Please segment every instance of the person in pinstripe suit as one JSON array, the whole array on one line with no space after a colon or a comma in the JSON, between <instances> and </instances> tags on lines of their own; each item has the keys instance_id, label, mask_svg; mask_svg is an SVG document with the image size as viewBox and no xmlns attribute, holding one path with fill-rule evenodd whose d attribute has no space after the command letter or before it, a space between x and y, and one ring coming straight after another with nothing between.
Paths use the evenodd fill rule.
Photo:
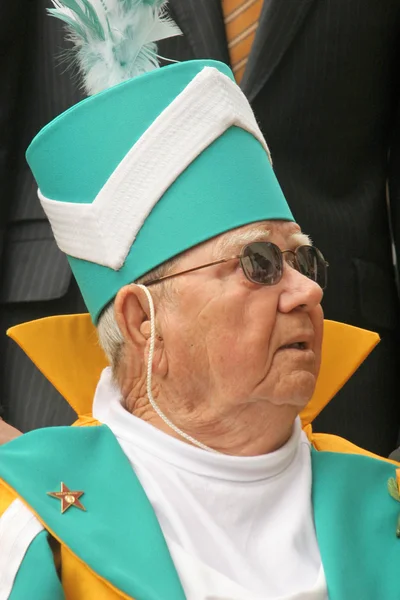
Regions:
<instances>
[{"instance_id":1,"label":"person in pinstripe suit","mask_svg":"<svg viewBox=\"0 0 400 600\"><path fill-rule=\"evenodd\" d=\"M324 301L326 317L377 331L383 341L318 419L315 428L341 435L378 454L387 455L396 445L400 419L399 381L399 300L392 258L390 216L396 240L400 234L399 150L400 132L396 116L399 110L400 4L398 0L264 0L252 47L241 78L241 86L251 103L271 149L276 173L296 217L330 262L330 285ZM81 310L81 302L67 266L54 245L21 156L17 151L18 163L12 181L18 184L9 195L6 236L2 260L0 329L11 324L49 314ZM24 112L21 148L42 124L76 100L67 76L45 59L53 54L43 46L61 46L57 25L45 17L42 2L31 3L29 32L32 37L24 52L31 59L30 75L21 83L24 94L18 93L18 110ZM1 339L1 397L9 422L24 430L72 420L73 415L16 348ZM159 55L173 59L213 58L229 63L230 57L221 0L170 0L169 9L184 35L159 43ZM388 212L387 189L390 193L391 206ZM26 59L18 57L27 72Z\"/></svg>"},{"instance_id":2,"label":"person in pinstripe suit","mask_svg":"<svg viewBox=\"0 0 400 600\"><path fill-rule=\"evenodd\" d=\"M62 62L62 54L65 49L64 34L57 22L46 15L46 8L51 5L48 0L14 0L0 4L0 41L5 50L0 56L2 83L0 90L0 130L2 137L0 144L0 329L0 403L5 419L23 431L47 425L70 423L74 418L74 412L23 354L4 334L7 328L17 323L54 314L85 311L84 305L66 260L55 244L49 224L37 198L37 190L24 156L28 143L44 124L79 100L81 95Z\"/></svg>"}]
</instances>

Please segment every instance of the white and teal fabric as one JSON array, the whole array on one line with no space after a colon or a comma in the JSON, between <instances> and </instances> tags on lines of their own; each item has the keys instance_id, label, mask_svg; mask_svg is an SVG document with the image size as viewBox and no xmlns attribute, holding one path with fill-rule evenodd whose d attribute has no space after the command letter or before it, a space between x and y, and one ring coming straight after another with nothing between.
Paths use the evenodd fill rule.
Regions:
<instances>
[{"instance_id":1,"label":"white and teal fabric","mask_svg":"<svg viewBox=\"0 0 400 600\"><path fill-rule=\"evenodd\" d=\"M0 478L7 482L76 555L116 587L137 600L178 600L184 598L184 593L155 514L129 462L109 428L104 426L72 428L64 427L32 432L0 448ZM313 451L312 456L313 487L312 492L316 531L330 600L376 599L397 600L400 596L399 568L400 560L400 541L395 534L399 505L388 494L387 480L395 474L395 465L364 456ZM46 537L43 531L35 538L21 566L11 600L63 598ZM62 515L57 502L50 502L47 492L58 487L62 479L71 487L85 490L85 512L72 508ZM296 511L296 497L292 508Z\"/></svg>"},{"instance_id":2,"label":"white and teal fabric","mask_svg":"<svg viewBox=\"0 0 400 600\"><path fill-rule=\"evenodd\" d=\"M41 203L50 220L57 243L67 255L92 318L96 322L101 311L121 288L172 257L191 247L226 231L249 223L271 219L294 220L273 172L268 149L251 108L226 65L214 61L202 60L171 65L132 79L86 99L61 115L43 129L33 141L27 152L27 159L38 184Z\"/></svg>"},{"instance_id":3,"label":"white and teal fabric","mask_svg":"<svg viewBox=\"0 0 400 600\"><path fill-rule=\"evenodd\" d=\"M111 429L132 466L155 512L186 596L190 600L226 599L249 600L327 600L326 584L314 526L311 492L312 475L310 442L301 427L300 418L296 419L290 439L277 451L258 456L235 456L205 451L173 437L131 414L125 409L122 395L108 366L102 373L93 401L93 416ZM292 498L297 498L294 511Z\"/></svg>"}]
</instances>

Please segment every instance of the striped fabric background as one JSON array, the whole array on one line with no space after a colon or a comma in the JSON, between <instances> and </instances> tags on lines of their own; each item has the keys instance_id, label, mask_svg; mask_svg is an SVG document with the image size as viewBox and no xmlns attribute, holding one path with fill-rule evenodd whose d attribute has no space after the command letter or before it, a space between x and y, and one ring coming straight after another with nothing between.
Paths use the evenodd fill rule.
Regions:
<instances>
[{"instance_id":1,"label":"striped fabric background","mask_svg":"<svg viewBox=\"0 0 400 600\"><path fill-rule=\"evenodd\" d=\"M82 96L62 61L62 53L67 49L61 24L45 15L49 0L14 1L1 3L0 43L6 43L5 34L19 43L18 59L13 65L13 79L18 85L14 87L2 85L0 92L0 115L5 116L6 100L12 104L13 144L6 145L4 138L0 141L0 153L9 150L8 191L6 195L0 180L0 203L4 206L7 202L7 223L2 256L0 260L0 403L8 420L24 431L46 425L68 424L74 420L74 413L50 383L45 379L17 345L5 336L6 329L14 324L50 315L84 311L85 309L65 256L58 250L37 196L37 187L25 159L25 151L32 138L45 124L79 100ZM11 20L11 10L16 12ZM11 57L7 51L7 61Z\"/></svg>"}]
</instances>

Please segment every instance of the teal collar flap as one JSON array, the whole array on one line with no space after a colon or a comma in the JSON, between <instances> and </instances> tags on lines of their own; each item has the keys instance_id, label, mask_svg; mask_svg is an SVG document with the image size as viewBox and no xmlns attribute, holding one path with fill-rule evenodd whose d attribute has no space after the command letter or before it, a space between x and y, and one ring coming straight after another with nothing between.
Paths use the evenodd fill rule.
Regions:
<instances>
[{"instance_id":1,"label":"teal collar flap","mask_svg":"<svg viewBox=\"0 0 400 600\"><path fill-rule=\"evenodd\" d=\"M365 456L325 452L312 450L313 478L313 494L314 514L317 537L328 586L329 600L361 599L374 600L381 598L387 600L398 600L400 596L400 580L399 576L400 556L400 540L396 536L396 526L400 508L400 503L393 499L388 492L388 478L396 478L394 465Z\"/></svg>"},{"instance_id":2,"label":"teal collar flap","mask_svg":"<svg viewBox=\"0 0 400 600\"><path fill-rule=\"evenodd\" d=\"M31 507L52 532L96 573L129 596L139 600L184 600L184 593L155 514L130 464L110 430L105 426L88 427L62 427L39 430L26 434L0 448L0 477L12 487ZM61 481L71 490L82 490L85 494L79 499L86 508L85 512L73 506L61 515L60 501L49 496L47 492L59 491Z\"/></svg>"}]
</instances>

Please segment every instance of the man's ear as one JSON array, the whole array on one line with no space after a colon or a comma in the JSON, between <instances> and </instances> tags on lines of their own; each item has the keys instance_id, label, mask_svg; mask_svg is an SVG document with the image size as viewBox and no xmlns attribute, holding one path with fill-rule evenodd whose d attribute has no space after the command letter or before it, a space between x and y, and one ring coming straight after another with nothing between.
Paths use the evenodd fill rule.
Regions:
<instances>
[{"instance_id":1,"label":"man's ear","mask_svg":"<svg viewBox=\"0 0 400 600\"><path fill-rule=\"evenodd\" d=\"M147 336L143 335L144 328L142 326L149 318L150 313L148 301L145 293L139 286L132 284L122 287L116 296L114 304L115 316L118 326L125 341L133 344L138 347L143 347L146 343Z\"/></svg>"}]
</instances>

